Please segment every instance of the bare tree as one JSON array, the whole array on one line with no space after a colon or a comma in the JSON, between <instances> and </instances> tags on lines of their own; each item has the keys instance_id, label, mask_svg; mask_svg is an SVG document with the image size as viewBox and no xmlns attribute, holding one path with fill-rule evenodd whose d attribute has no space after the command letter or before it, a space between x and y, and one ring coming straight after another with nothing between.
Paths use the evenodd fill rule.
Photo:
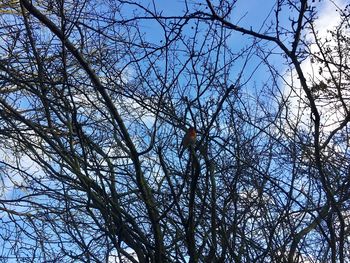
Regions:
<instances>
[{"instance_id":1,"label":"bare tree","mask_svg":"<svg viewBox=\"0 0 350 263\"><path fill-rule=\"evenodd\" d=\"M144 1L53 0L47 1L3 1L0 5L0 57L1 215L1 261L13 259L23 262L345 262L349 257L349 109L349 6L337 7L333 2L324 1L338 16L335 25L326 32L320 32L320 4L313 1L276 1L258 26L243 27L245 15L237 17L236 9L242 8L240 1L178 2L171 11L160 3ZM196 128L197 141L180 156L182 138L190 125Z\"/></svg>"}]
</instances>

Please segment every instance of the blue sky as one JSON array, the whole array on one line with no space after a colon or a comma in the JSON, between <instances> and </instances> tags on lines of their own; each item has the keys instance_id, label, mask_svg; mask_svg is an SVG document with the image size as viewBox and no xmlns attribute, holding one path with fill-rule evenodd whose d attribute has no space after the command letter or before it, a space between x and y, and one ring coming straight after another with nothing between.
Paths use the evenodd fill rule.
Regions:
<instances>
[{"instance_id":1,"label":"blue sky","mask_svg":"<svg viewBox=\"0 0 350 263\"><path fill-rule=\"evenodd\" d=\"M260 32L264 32L269 25L271 20L275 20L275 1L271 0L265 1L251 0L249 1L238 1L238 3L233 10L229 20L233 23L245 28ZM157 0L155 2L157 13L166 16L181 16L185 9L185 1L165 1ZM157 45L164 43L164 34L156 21L145 20L140 23L141 29L146 35L149 41ZM245 46L250 45L252 42L253 38L231 30L227 30L226 33L232 35L225 41L233 51L238 52ZM266 76L266 69L260 67L260 69L255 71L260 61L252 56L245 69L245 74L247 79L254 70L254 77L250 80L254 82ZM289 26L290 24L289 18L293 13L281 13L279 21L282 27L284 25ZM205 5L205 1L188 1L188 8L195 7L200 8L206 12L210 10L203 8ZM235 76L241 71L244 60L240 63L236 63L232 73L231 81L236 81ZM194 21L190 21L188 25L184 27L184 33L191 35L195 31L191 28L194 24ZM282 61L278 55L275 60L277 66L281 69L283 69ZM151 1L141 1L144 6L152 7ZM189 13L196 11L194 8L189 10ZM274 47L276 45L269 43L270 47ZM276 51L281 52L277 48Z\"/></svg>"}]
</instances>

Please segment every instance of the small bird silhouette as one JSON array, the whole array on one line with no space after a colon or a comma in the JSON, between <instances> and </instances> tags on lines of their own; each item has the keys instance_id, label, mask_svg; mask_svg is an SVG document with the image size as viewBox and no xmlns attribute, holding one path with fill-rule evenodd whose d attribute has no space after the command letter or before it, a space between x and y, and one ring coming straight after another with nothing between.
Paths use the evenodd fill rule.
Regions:
<instances>
[{"instance_id":1,"label":"small bird silhouette","mask_svg":"<svg viewBox=\"0 0 350 263\"><path fill-rule=\"evenodd\" d=\"M179 154L180 158L181 158L185 150L186 149L194 146L196 142L196 129L194 127L190 126L185 135L183 138L181 146L182 146Z\"/></svg>"}]
</instances>

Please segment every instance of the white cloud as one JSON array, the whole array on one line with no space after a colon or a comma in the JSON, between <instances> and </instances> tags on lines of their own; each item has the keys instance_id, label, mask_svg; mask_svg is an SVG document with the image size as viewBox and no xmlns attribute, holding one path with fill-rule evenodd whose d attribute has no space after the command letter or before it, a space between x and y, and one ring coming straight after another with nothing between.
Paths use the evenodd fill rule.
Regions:
<instances>
[{"instance_id":1,"label":"white cloud","mask_svg":"<svg viewBox=\"0 0 350 263\"><path fill-rule=\"evenodd\" d=\"M28 156L24 154L19 156L19 155L14 153L7 149L1 149L0 154L0 159L4 164L3 169L5 169L2 178L2 184L1 189L3 190L0 194L1 198L11 198L10 196L13 190L19 186L23 185L24 181L23 174L19 171L23 171L26 173L34 175L42 172L41 167ZM6 165L17 167L17 169L6 169Z\"/></svg>"},{"instance_id":2,"label":"white cloud","mask_svg":"<svg viewBox=\"0 0 350 263\"><path fill-rule=\"evenodd\" d=\"M315 93L315 97L319 96L316 102L321 118L322 134L328 134L339 126L340 122L344 119L345 111L339 98L337 98L336 88L334 87L334 83L327 83L327 79L331 76L324 64L319 63L315 58L309 57L302 62L301 67L308 83L310 87L317 85L322 84L325 90ZM314 28L317 33L318 40L322 43L324 50L327 46L333 51L337 44L332 36L330 31L336 29L341 19L339 11L346 6L345 1L339 0L334 1L325 1L318 3L315 7L318 11L318 16L314 23ZM311 113L305 93L301 88L297 74L294 69L290 74L290 81L286 86L284 92L284 98L288 97L289 107L289 120L294 122L295 125L301 128L308 128L311 123ZM310 52L315 54L319 51L319 47L315 42L315 36L311 32L307 35L306 40L312 42L308 47ZM350 94L349 90L342 89L341 91L345 101L349 103ZM330 70L336 70L336 68L331 66ZM336 61L337 57L331 57ZM328 40L327 44L324 43Z\"/></svg>"},{"instance_id":3,"label":"white cloud","mask_svg":"<svg viewBox=\"0 0 350 263\"><path fill-rule=\"evenodd\" d=\"M121 261L116 250L112 250L108 258L108 263L130 263L133 261L129 260L126 256L121 256ZM127 253L134 259L137 261L138 261L138 258L135 251L134 250L130 248L126 248L125 251Z\"/></svg>"}]
</instances>

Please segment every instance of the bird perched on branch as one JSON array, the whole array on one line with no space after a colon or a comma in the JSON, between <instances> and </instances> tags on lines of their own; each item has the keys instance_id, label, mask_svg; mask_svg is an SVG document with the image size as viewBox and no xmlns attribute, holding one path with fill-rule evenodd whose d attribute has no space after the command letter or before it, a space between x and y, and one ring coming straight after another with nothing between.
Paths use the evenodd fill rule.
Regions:
<instances>
[{"instance_id":1,"label":"bird perched on branch","mask_svg":"<svg viewBox=\"0 0 350 263\"><path fill-rule=\"evenodd\" d=\"M179 154L180 158L181 158L185 150L189 148L194 146L196 142L196 129L194 127L190 126L182 140L181 149Z\"/></svg>"}]
</instances>

